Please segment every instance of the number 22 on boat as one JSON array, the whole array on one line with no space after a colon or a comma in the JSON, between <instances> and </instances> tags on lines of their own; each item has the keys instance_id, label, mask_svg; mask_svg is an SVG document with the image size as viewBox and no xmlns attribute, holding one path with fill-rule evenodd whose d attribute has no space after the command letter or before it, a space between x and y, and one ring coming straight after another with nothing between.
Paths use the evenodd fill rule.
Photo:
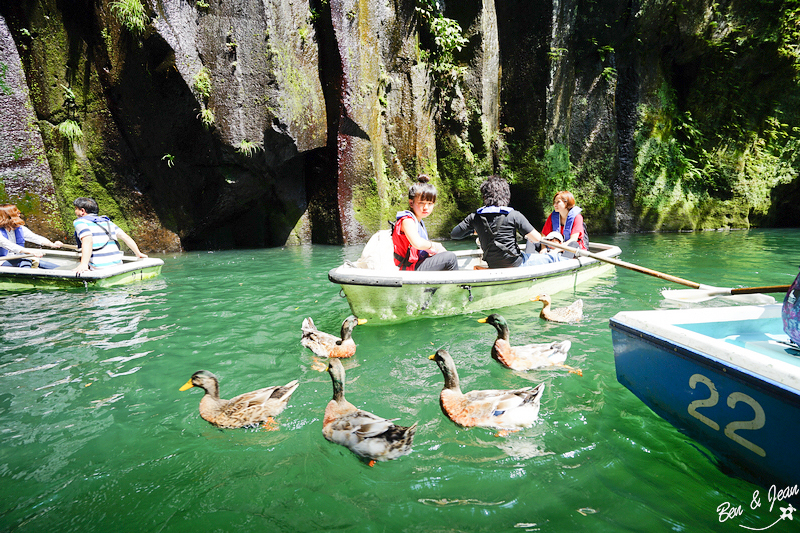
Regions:
<instances>
[{"instance_id":1,"label":"number 22 on boat","mask_svg":"<svg viewBox=\"0 0 800 533\"><path fill-rule=\"evenodd\" d=\"M723 432L727 437L760 456L767 457L764 449L737 434L737 430L757 430L762 428L766 421L765 412L759 403L749 395L739 392L733 392L727 398L727 405L732 409L740 402L746 403L753 409L755 417L747 421L733 421L726 425ZM719 394L713 382L707 377L701 374L693 374L689 380L689 386L694 390L699 383L706 386L710 394L708 398L692 401L688 407L688 413L716 431L720 429L719 424L699 412L698 409L716 406L719 400Z\"/></svg>"}]
</instances>

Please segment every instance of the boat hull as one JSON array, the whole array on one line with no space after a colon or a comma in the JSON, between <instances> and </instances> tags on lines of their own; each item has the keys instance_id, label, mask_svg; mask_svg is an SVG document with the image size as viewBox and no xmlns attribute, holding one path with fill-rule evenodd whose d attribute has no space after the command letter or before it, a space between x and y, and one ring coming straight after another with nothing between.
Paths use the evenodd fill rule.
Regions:
<instances>
[{"instance_id":1,"label":"boat hull","mask_svg":"<svg viewBox=\"0 0 800 533\"><path fill-rule=\"evenodd\" d=\"M71 265L66 264L61 268L52 270L6 267L0 267L0 290L9 291L36 289L102 288L128 284L154 278L160 274L163 263L161 259L149 258L138 261L126 261L121 265L84 273L79 276L69 269Z\"/></svg>"},{"instance_id":2,"label":"boat hull","mask_svg":"<svg viewBox=\"0 0 800 533\"><path fill-rule=\"evenodd\" d=\"M457 272L419 272L379 271L343 266L329 271L329 280L340 285L352 311L357 317L388 322L398 322L424 317L442 317L500 308L525 303L543 293L551 294L570 289L614 270L614 265L584 257L534 267L476 270L471 268L480 261L478 252L458 252L460 268ZM617 257L621 251L617 247L603 246L602 251L609 257Z\"/></svg>"},{"instance_id":3,"label":"boat hull","mask_svg":"<svg viewBox=\"0 0 800 533\"><path fill-rule=\"evenodd\" d=\"M800 441L800 379L799 354L777 341L782 333L779 305L704 309L618 313L610 322L618 381L631 391L657 414L710 450L729 471L767 487L774 485L779 489L800 482L800 456L796 443Z\"/></svg>"}]
</instances>

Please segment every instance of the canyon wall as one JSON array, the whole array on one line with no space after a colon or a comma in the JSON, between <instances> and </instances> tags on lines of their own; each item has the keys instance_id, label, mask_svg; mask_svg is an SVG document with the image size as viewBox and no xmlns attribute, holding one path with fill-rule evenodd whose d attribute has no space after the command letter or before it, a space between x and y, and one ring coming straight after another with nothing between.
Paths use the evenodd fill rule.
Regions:
<instances>
[{"instance_id":1,"label":"canyon wall","mask_svg":"<svg viewBox=\"0 0 800 533\"><path fill-rule=\"evenodd\" d=\"M150 251L362 242L406 206L406 187L420 172L430 174L441 195L428 229L441 237L480 201L477 185L488 175L497 172L512 181L513 203L539 227L557 190L572 189L585 211L590 232L713 229L723 227L800 225L796 152L798 146L796 17L788 4L774 1L766 12L756 1L703 2L567 0L533 3L521 0L438 2L431 0L216 0L24 0L0 4L0 200L19 203L34 230L59 239L71 234L72 198L93 195L106 213Z\"/></svg>"}]
</instances>

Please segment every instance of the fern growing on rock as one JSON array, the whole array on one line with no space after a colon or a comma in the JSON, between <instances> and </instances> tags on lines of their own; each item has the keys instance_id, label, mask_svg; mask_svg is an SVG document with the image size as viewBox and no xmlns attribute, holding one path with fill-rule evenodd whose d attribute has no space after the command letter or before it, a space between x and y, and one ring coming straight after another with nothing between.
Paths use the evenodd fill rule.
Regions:
<instances>
[{"instance_id":1,"label":"fern growing on rock","mask_svg":"<svg viewBox=\"0 0 800 533\"><path fill-rule=\"evenodd\" d=\"M143 6L139 0L115 0L110 6L112 11L115 13L120 24L133 34L140 34L144 33L148 20L147 15Z\"/></svg>"}]
</instances>

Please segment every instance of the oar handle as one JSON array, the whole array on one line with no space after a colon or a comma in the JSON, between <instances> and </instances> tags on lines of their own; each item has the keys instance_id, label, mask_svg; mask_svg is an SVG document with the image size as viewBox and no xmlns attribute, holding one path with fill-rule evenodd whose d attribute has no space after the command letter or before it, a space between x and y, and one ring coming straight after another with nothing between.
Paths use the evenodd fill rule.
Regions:
<instances>
[{"instance_id":1,"label":"oar handle","mask_svg":"<svg viewBox=\"0 0 800 533\"><path fill-rule=\"evenodd\" d=\"M606 257L578 248L573 248L557 242L547 241L542 241L542 245L549 246L579 255L588 257L642 273L650 275L661 279L690 287L696 289L702 286L698 283L674 276L622 261L617 259Z\"/></svg>"},{"instance_id":2,"label":"oar handle","mask_svg":"<svg viewBox=\"0 0 800 533\"><path fill-rule=\"evenodd\" d=\"M58 256L74 258L81 258L81 253L77 252L56 250L41 250L46 255ZM139 257L131 256L127 256L123 255L121 259L123 261L137 261L141 259Z\"/></svg>"},{"instance_id":3,"label":"oar handle","mask_svg":"<svg viewBox=\"0 0 800 533\"><path fill-rule=\"evenodd\" d=\"M4 262L5 261L10 261L19 259L32 258L34 257L33 254L28 253L24 253L22 254L0 256L0 263Z\"/></svg>"},{"instance_id":4,"label":"oar handle","mask_svg":"<svg viewBox=\"0 0 800 533\"><path fill-rule=\"evenodd\" d=\"M786 293L791 287L791 285L781 285L777 286L753 287L740 288L736 288L730 289L730 295L745 294L770 293Z\"/></svg>"}]
</instances>

